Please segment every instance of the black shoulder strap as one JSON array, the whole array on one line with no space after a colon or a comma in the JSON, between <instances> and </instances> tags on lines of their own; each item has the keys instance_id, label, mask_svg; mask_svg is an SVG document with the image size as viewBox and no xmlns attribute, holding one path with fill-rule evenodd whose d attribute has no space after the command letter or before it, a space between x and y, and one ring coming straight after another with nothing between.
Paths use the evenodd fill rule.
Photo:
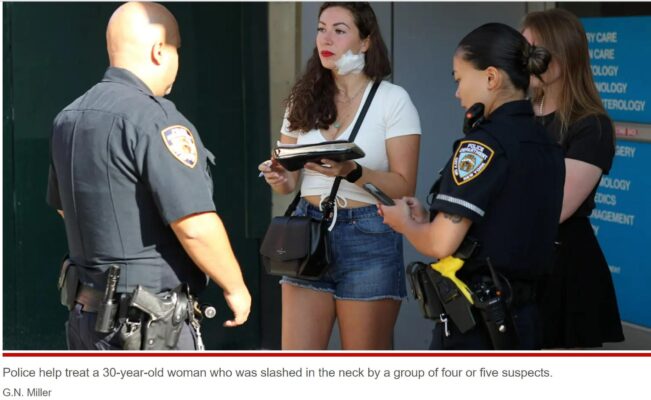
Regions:
<instances>
[{"instance_id":1,"label":"black shoulder strap","mask_svg":"<svg viewBox=\"0 0 651 400\"><path fill-rule=\"evenodd\" d=\"M349 138L349 142L353 142L356 137L359 130L362 124L366 114L379 87L381 83L381 80L379 80L374 82L374 83L364 104L359 116L354 126Z\"/></svg>"},{"instance_id":2,"label":"black shoulder strap","mask_svg":"<svg viewBox=\"0 0 651 400\"><path fill-rule=\"evenodd\" d=\"M356 121L348 141L353 142L364 120L366 114L379 87L381 83L381 79L374 82L374 83ZM323 213L325 217L324 220L330 218L330 214L334 209L334 204L336 196L342 177L339 176L335 178L330 194L323 205ZM285 212L285 216L290 216L294 211L301 197L301 192L298 191L294 199Z\"/></svg>"}]
</instances>

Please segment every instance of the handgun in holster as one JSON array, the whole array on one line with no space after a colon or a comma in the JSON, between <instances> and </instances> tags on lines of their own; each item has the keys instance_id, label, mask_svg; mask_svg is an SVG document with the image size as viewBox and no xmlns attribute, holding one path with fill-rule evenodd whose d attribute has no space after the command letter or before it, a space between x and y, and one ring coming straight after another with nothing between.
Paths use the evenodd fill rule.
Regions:
<instances>
[{"instance_id":1,"label":"handgun in holster","mask_svg":"<svg viewBox=\"0 0 651 400\"><path fill-rule=\"evenodd\" d=\"M432 269L426 264L422 262L412 262L407 266L406 270L411 289L412 295L419 303L422 313L425 318L437 321L444 317L444 311L443 306L434 287L434 284L428 271Z\"/></svg>"},{"instance_id":2,"label":"handgun in holster","mask_svg":"<svg viewBox=\"0 0 651 400\"><path fill-rule=\"evenodd\" d=\"M139 350L168 350L176 347L185 321L190 317L193 310L188 297L189 290L186 284L182 284L163 296L158 296L148 291L139 285L130 296L126 320L123 325L121 334L124 349ZM138 311L140 311L140 318L138 318Z\"/></svg>"},{"instance_id":3,"label":"handgun in holster","mask_svg":"<svg viewBox=\"0 0 651 400\"><path fill-rule=\"evenodd\" d=\"M473 300L466 285L456 277L455 273L463 266L464 260L470 258L478 246L478 242L466 237L454 255L445 258L436 263L429 265L419 262L412 263L407 267L407 271L413 294L421 306L421 310L425 318L445 322L449 316L461 332L466 332L475 326L475 321L470 306Z\"/></svg>"}]
</instances>

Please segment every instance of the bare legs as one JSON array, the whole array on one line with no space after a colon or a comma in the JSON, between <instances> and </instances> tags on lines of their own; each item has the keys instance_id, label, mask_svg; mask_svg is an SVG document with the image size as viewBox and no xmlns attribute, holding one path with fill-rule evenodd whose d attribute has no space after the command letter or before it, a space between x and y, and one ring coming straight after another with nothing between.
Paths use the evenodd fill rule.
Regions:
<instances>
[{"instance_id":1,"label":"bare legs","mask_svg":"<svg viewBox=\"0 0 651 400\"><path fill-rule=\"evenodd\" d=\"M383 350L392 348L393 329L401 304L399 300L386 299L369 301L335 300L332 294L298 287L288 284L282 284L282 350L323 350L327 348L335 319L338 319L342 345L343 350Z\"/></svg>"}]
</instances>

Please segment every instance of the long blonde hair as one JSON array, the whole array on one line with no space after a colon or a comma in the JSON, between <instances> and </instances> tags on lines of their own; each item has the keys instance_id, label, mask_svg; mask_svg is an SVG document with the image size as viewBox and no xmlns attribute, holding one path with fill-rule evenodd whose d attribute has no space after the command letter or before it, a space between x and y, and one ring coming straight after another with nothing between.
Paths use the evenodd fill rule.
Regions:
<instances>
[{"instance_id":1,"label":"long blonde hair","mask_svg":"<svg viewBox=\"0 0 651 400\"><path fill-rule=\"evenodd\" d=\"M590 63L587 38L583 27L577 17L563 9L557 8L550 10L530 13L523 19L522 30L529 28L541 43L535 43L549 50L560 69L560 84L561 92L558 101L557 117L560 123L560 133L561 143L565 142L568 128L572 124L590 115L607 115L594 83ZM533 101L541 101L544 93L542 88L535 88L533 92Z\"/></svg>"}]
</instances>

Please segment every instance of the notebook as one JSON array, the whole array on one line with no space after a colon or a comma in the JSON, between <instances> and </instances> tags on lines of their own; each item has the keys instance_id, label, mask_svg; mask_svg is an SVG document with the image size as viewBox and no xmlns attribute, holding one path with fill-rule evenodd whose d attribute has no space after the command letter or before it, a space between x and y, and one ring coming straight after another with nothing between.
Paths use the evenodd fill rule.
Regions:
<instances>
[{"instance_id":1,"label":"notebook","mask_svg":"<svg viewBox=\"0 0 651 400\"><path fill-rule=\"evenodd\" d=\"M319 143L303 145L289 144L278 144L274 151L274 157L283 167L290 171L295 171L301 169L306 162L313 162L320 163L320 159L327 159L339 162L342 161L362 158L366 155L363 150L354 143L346 141L328 141Z\"/></svg>"}]
</instances>

